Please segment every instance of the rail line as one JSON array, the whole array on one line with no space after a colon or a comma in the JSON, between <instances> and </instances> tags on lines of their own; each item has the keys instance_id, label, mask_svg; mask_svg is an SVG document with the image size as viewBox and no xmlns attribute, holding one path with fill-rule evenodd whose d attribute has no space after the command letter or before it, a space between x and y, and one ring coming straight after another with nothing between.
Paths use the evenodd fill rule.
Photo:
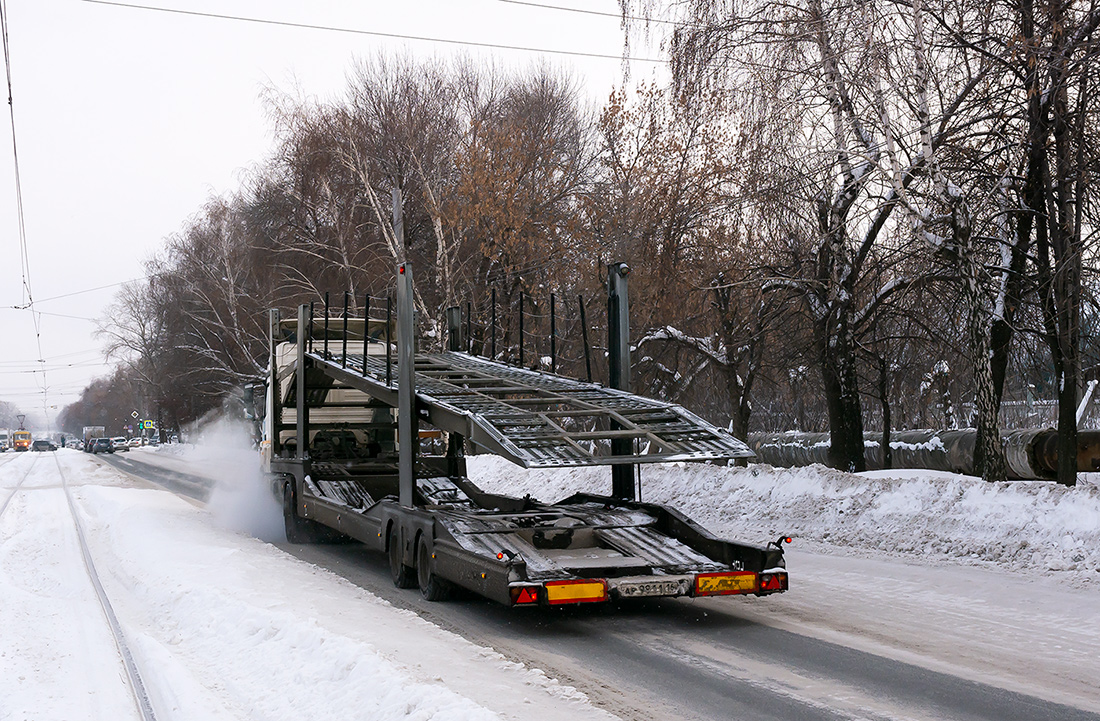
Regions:
<instances>
[{"instance_id":1,"label":"rail line","mask_svg":"<svg viewBox=\"0 0 1100 721\"><path fill-rule=\"evenodd\" d=\"M2 517L8 506L11 501L19 491L21 487L26 480L38 459L38 456L34 456L32 462L15 487L11 489L11 493L6 497L2 505L0 505L0 517ZM0 464L0 468L2 468L15 460L18 456L6 460L6 461Z\"/></svg>"},{"instance_id":2,"label":"rail line","mask_svg":"<svg viewBox=\"0 0 1100 721\"><path fill-rule=\"evenodd\" d=\"M65 474L55 453L54 458L68 506L74 522L80 548L89 578L94 588L115 642L125 667L133 696L143 721L156 721L156 717L149 694L127 640L99 577L87 542L85 529L79 514Z\"/></svg>"}]
</instances>

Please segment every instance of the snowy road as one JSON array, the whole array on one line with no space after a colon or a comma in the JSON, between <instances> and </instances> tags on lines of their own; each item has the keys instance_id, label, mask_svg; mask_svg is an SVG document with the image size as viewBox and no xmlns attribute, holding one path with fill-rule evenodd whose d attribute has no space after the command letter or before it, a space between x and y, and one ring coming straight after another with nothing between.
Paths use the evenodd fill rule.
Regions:
<instances>
[{"instance_id":1,"label":"snowy road","mask_svg":"<svg viewBox=\"0 0 1100 721\"><path fill-rule=\"evenodd\" d=\"M1100 707L1095 684L1095 626L1064 628L1063 656L1052 663L1055 647L1034 655L1001 644L1006 635L1026 647L1028 632L1013 628L986 635L994 620L960 622L951 604L968 602L964 594L933 607L916 600L923 575L904 568L899 575L884 575L883 562L792 554L798 585L785 604L766 599L655 601L599 610L583 609L562 613L530 609L519 612L471 597L444 604L425 603L414 591L393 589L383 558L358 546L283 546L289 553L339 574L367 590L480 644L490 645L511 658L535 666L586 693L597 704L626 719L987 719L991 721L1100 718L1081 709ZM864 578L860 586L836 589L840 576ZM1073 637L1083 632L1094 638L1079 647ZM962 574L948 573L943 585L962 580ZM1002 622L1010 627L1021 620L1018 615ZM913 605L925 606L915 616Z\"/></svg>"},{"instance_id":2,"label":"snowy road","mask_svg":"<svg viewBox=\"0 0 1100 721\"><path fill-rule=\"evenodd\" d=\"M662 601L604 609L577 609L563 613L532 609L517 612L469 596L444 605L424 602L415 592L393 589L383 558L358 546L279 546L291 554L341 575L356 585L426 619L578 688L599 706L624 718L651 719L1100 719L1088 710L1100 708L1100 597L1094 587L1075 590L1017 574L950 563L928 564L881 556L861 557L791 550L792 591L780 597ZM113 460L137 472L140 459L151 465L179 462L135 455L130 461Z\"/></svg>"},{"instance_id":3,"label":"snowy road","mask_svg":"<svg viewBox=\"0 0 1100 721\"><path fill-rule=\"evenodd\" d=\"M115 636L93 581L94 571L85 564L78 529L69 506L62 467L52 454L12 454L3 458L1 472L16 482L5 484L0 507L0 531L24 526L33 519L35 533L3 533L0 554L0 599L0 677L22 681L0 699L0 718L18 718L18 710L34 709L33 718L112 718L123 720L143 718L120 653L120 639ZM52 692L44 693L32 676L43 678Z\"/></svg>"},{"instance_id":4,"label":"snowy road","mask_svg":"<svg viewBox=\"0 0 1100 721\"><path fill-rule=\"evenodd\" d=\"M164 490L133 481L99 459L76 451L0 455L0 662L0 721L127 721L141 718L119 647L91 578L99 577L148 692L149 705L159 721L204 721L334 719L482 721L529 718L536 707L541 717L598 721L611 717L539 670L513 663L491 649L469 643L258 540L219 527L213 515ZM79 518L97 574L85 564L75 518ZM66 499L65 485L72 488L73 510Z\"/></svg>"}]
</instances>

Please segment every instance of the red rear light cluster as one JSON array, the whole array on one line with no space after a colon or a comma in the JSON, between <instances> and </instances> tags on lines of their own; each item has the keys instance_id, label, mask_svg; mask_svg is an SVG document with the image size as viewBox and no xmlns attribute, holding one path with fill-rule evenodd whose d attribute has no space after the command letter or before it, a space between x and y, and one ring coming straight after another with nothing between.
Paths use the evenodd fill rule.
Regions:
<instances>
[{"instance_id":1,"label":"red rear light cluster","mask_svg":"<svg viewBox=\"0 0 1100 721\"><path fill-rule=\"evenodd\" d=\"M786 572L782 571L777 571L768 573L762 574L760 578L760 588L759 593L764 594L785 591L788 589L788 577Z\"/></svg>"},{"instance_id":2,"label":"red rear light cluster","mask_svg":"<svg viewBox=\"0 0 1100 721\"><path fill-rule=\"evenodd\" d=\"M534 585L528 585L526 586L513 586L510 590L513 605L529 605L538 603L540 596L540 586Z\"/></svg>"}]
</instances>

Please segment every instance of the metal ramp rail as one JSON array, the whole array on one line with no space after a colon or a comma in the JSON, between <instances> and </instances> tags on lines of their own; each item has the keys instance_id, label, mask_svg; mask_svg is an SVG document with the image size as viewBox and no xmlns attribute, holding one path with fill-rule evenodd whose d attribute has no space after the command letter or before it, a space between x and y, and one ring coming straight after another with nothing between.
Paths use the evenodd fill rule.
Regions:
<instances>
[{"instance_id":1,"label":"metal ramp rail","mask_svg":"<svg viewBox=\"0 0 1100 721\"><path fill-rule=\"evenodd\" d=\"M751 449L728 432L701 419L680 406L552 374L517 368L458 351L414 355L417 416L438 428L463 435L481 449L502 456L525 468L543 468L683 461L717 461L753 457ZM308 363L340 383L394 407L398 405L398 379L384 356L363 353L321 352L316 349L305 353ZM630 450L625 454L613 452L613 441L626 441Z\"/></svg>"}]
</instances>

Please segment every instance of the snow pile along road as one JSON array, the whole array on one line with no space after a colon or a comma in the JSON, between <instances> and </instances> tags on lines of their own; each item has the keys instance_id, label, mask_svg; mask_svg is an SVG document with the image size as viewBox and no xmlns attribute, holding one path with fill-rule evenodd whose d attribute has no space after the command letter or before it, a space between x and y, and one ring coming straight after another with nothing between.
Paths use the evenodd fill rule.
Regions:
<instances>
[{"instance_id":1,"label":"snow pile along road","mask_svg":"<svg viewBox=\"0 0 1100 721\"><path fill-rule=\"evenodd\" d=\"M1100 581L1100 489L1090 484L1067 488L1048 481L988 483L977 478L933 471L903 470L848 474L817 465L787 470L756 464L746 468L691 464L658 464L640 466L642 500L672 505L717 535L757 543L790 533L804 542L925 557L946 557L993 564L1013 571L1060 572L1079 581ZM487 490L554 501L576 492L610 493L610 470L603 468L524 470L492 455L468 458L471 479Z\"/></svg>"},{"instance_id":2,"label":"snow pile along road","mask_svg":"<svg viewBox=\"0 0 1100 721\"><path fill-rule=\"evenodd\" d=\"M534 708L540 718L607 719L575 690L396 608L334 575L297 560L263 542L217 527L209 513L163 490L138 488L91 456L74 451L58 451L59 468L51 454L26 454L0 466L0 504L11 495L11 505L0 519L0 719L136 719L128 704L124 677L80 557L60 482L62 469L73 491L95 563L159 715L172 719L445 719L452 721L531 718ZM29 469L33 471L21 489L12 493Z\"/></svg>"}]
</instances>

